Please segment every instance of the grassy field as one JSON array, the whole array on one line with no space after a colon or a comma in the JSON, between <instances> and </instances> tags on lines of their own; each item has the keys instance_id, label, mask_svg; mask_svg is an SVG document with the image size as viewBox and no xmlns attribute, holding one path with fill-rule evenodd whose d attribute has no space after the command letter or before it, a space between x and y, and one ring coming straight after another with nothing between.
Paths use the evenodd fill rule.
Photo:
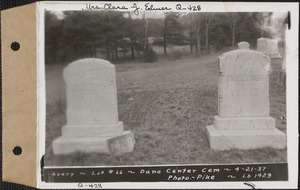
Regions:
<instances>
[{"instance_id":1,"label":"grassy field","mask_svg":"<svg viewBox=\"0 0 300 190\"><path fill-rule=\"evenodd\" d=\"M210 149L204 126L213 124L213 116L217 115L217 58L218 54L197 58L172 61L159 61L150 64L144 63L129 63L116 65L118 98L119 120L124 122L124 128L135 133L136 142L134 151L118 157L97 153L83 153L79 152L65 156L56 156L52 154L51 142L61 135L61 127L66 123L65 112L65 100L61 92L56 92L63 89L60 82L54 82L61 80L61 70L64 66L48 66L47 71L47 105L46 148L45 165L49 166L70 165L143 165L176 164L207 164L230 163L252 163L285 162L287 158L286 149L278 150L267 148L244 151L243 150L215 151ZM276 126L280 131L286 132L286 103L285 88L276 85L281 59L273 59L272 64L272 72L270 76L270 88L271 116L276 119Z\"/></svg>"}]
</instances>

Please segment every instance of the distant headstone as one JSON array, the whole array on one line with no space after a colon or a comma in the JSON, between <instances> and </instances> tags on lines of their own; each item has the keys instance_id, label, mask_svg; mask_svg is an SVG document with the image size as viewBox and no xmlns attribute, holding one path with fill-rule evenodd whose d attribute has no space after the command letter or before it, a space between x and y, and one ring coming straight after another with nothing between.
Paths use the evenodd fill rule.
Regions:
<instances>
[{"instance_id":1,"label":"distant headstone","mask_svg":"<svg viewBox=\"0 0 300 190\"><path fill-rule=\"evenodd\" d=\"M270 43L268 43L270 39L271 38L260 38L258 39L257 40L257 51L258 51L265 54L266 55L268 55L269 51L268 44Z\"/></svg>"},{"instance_id":2,"label":"distant headstone","mask_svg":"<svg viewBox=\"0 0 300 190\"><path fill-rule=\"evenodd\" d=\"M132 133L128 131L123 131L123 123L118 120L117 98L116 87L116 78L114 65L105 60L88 58L79 60L78 60L68 65L64 70L64 79L66 83L67 107L66 111L67 121L67 125L62 128L62 136L55 140L52 144L54 154L66 154L78 151L89 152L100 152L109 153L107 142L107 140L126 134ZM134 144L132 143L125 146L130 146L132 152Z\"/></svg>"},{"instance_id":3,"label":"distant headstone","mask_svg":"<svg viewBox=\"0 0 300 190\"><path fill-rule=\"evenodd\" d=\"M278 47L278 41L276 39L264 38L260 38L258 39L257 40L257 51L261 52L270 57L271 58L281 58L281 55L279 54Z\"/></svg>"},{"instance_id":4,"label":"distant headstone","mask_svg":"<svg viewBox=\"0 0 300 190\"><path fill-rule=\"evenodd\" d=\"M250 48L250 44L247 42L242 42L238 43L239 50L240 49L249 49Z\"/></svg>"},{"instance_id":5,"label":"distant headstone","mask_svg":"<svg viewBox=\"0 0 300 190\"><path fill-rule=\"evenodd\" d=\"M286 71L286 59L285 57L282 61L281 68L283 71Z\"/></svg>"},{"instance_id":6,"label":"distant headstone","mask_svg":"<svg viewBox=\"0 0 300 190\"><path fill-rule=\"evenodd\" d=\"M279 54L278 47L278 41L275 39L271 39L268 41L268 45L269 49L268 56L271 58L281 58L281 55Z\"/></svg>"},{"instance_id":7,"label":"distant headstone","mask_svg":"<svg viewBox=\"0 0 300 190\"><path fill-rule=\"evenodd\" d=\"M285 55L284 57L281 64L281 70L279 72L278 82L279 86L286 87L286 60Z\"/></svg>"},{"instance_id":8,"label":"distant headstone","mask_svg":"<svg viewBox=\"0 0 300 190\"><path fill-rule=\"evenodd\" d=\"M266 147L280 148L285 148L286 144L286 135L275 128L275 119L269 116L270 112L269 89L269 81L270 59L265 55L255 51L244 49L240 49L226 53L219 57L218 113L214 118L214 125L207 126L207 132L211 148L217 150L240 149L252 149Z\"/></svg>"}]
</instances>

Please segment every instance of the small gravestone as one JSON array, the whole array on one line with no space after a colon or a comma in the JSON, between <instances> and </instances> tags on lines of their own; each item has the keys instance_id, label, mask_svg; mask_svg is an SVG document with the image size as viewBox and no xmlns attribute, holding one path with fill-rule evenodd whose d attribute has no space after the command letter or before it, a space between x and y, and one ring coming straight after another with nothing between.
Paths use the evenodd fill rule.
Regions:
<instances>
[{"instance_id":1,"label":"small gravestone","mask_svg":"<svg viewBox=\"0 0 300 190\"><path fill-rule=\"evenodd\" d=\"M278 45L278 41L276 39L264 38L260 38L258 39L257 40L257 51L261 52L270 57L271 58L281 58L281 55L279 54Z\"/></svg>"},{"instance_id":2,"label":"small gravestone","mask_svg":"<svg viewBox=\"0 0 300 190\"><path fill-rule=\"evenodd\" d=\"M247 42L242 42L238 43L239 50L240 49L249 49L250 47L249 43Z\"/></svg>"},{"instance_id":3,"label":"small gravestone","mask_svg":"<svg viewBox=\"0 0 300 190\"><path fill-rule=\"evenodd\" d=\"M69 154L77 151L90 152L98 152L109 153L108 143L109 139L118 137L124 134L131 134L131 131L123 131L123 123L118 120L117 98L116 87L116 78L114 65L105 60L88 58L75 61L66 67L63 74L66 85L67 105L66 113L67 119L67 125L62 127L62 136L55 140L52 144L54 154ZM134 143L126 144L128 150L132 151L134 147Z\"/></svg>"},{"instance_id":4,"label":"small gravestone","mask_svg":"<svg viewBox=\"0 0 300 190\"><path fill-rule=\"evenodd\" d=\"M251 149L269 147L283 149L286 145L286 135L275 128L275 119L269 116L270 112L269 87L269 80L270 60L266 55L252 50L241 49L226 53L219 57L218 102L218 116L214 116L214 125L206 126L209 142L211 148L217 150L240 149Z\"/></svg>"},{"instance_id":5,"label":"small gravestone","mask_svg":"<svg viewBox=\"0 0 300 190\"><path fill-rule=\"evenodd\" d=\"M132 152L134 147L135 141L133 133L128 132L130 133L125 133L121 135L115 137L107 140L107 141L109 152L112 155L121 155L128 152Z\"/></svg>"},{"instance_id":6,"label":"small gravestone","mask_svg":"<svg viewBox=\"0 0 300 190\"><path fill-rule=\"evenodd\" d=\"M281 64L281 70L279 72L278 82L279 86L286 87L286 60L285 55L284 57Z\"/></svg>"},{"instance_id":7,"label":"small gravestone","mask_svg":"<svg viewBox=\"0 0 300 190\"><path fill-rule=\"evenodd\" d=\"M281 65L281 68L285 73L286 69L286 58L284 58Z\"/></svg>"},{"instance_id":8,"label":"small gravestone","mask_svg":"<svg viewBox=\"0 0 300 190\"><path fill-rule=\"evenodd\" d=\"M266 55L268 55L269 51L269 46L268 48L270 38L260 38L258 39L257 40L257 51L258 51L265 54Z\"/></svg>"},{"instance_id":9,"label":"small gravestone","mask_svg":"<svg viewBox=\"0 0 300 190\"><path fill-rule=\"evenodd\" d=\"M281 58L281 55L279 54L278 45L278 41L275 39L270 39L268 42L268 49L269 47L268 56L271 58Z\"/></svg>"}]
</instances>

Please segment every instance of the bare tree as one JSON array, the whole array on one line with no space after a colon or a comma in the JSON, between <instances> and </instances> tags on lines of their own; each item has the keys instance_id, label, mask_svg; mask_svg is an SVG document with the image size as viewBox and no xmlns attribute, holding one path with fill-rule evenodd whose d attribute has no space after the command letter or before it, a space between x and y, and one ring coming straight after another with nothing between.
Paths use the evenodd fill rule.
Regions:
<instances>
[{"instance_id":1,"label":"bare tree","mask_svg":"<svg viewBox=\"0 0 300 190\"><path fill-rule=\"evenodd\" d=\"M235 37L237 33L237 29L236 24L237 26L237 19L238 21L237 16L238 16L237 14L239 13L232 12L230 13L226 13L226 20L229 25L230 30L231 34L232 42L231 46L234 47L235 43L235 38L237 37Z\"/></svg>"},{"instance_id":2,"label":"bare tree","mask_svg":"<svg viewBox=\"0 0 300 190\"><path fill-rule=\"evenodd\" d=\"M208 53L209 43L209 34L210 26L212 22L215 15L215 13L204 13L200 16L202 16L201 19L201 21L202 19L205 27L205 49L206 53Z\"/></svg>"},{"instance_id":3,"label":"bare tree","mask_svg":"<svg viewBox=\"0 0 300 190\"><path fill-rule=\"evenodd\" d=\"M144 13L143 17L145 21L144 30L144 49L146 50L148 47L148 18L146 18L146 11L144 11Z\"/></svg>"},{"instance_id":4,"label":"bare tree","mask_svg":"<svg viewBox=\"0 0 300 190\"><path fill-rule=\"evenodd\" d=\"M193 26L194 22L193 24L194 17L193 19L194 15L193 14L189 14L190 20L189 28L190 42L190 50L192 55L193 53Z\"/></svg>"},{"instance_id":5,"label":"bare tree","mask_svg":"<svg viewBox=\"0 0 300 190\"><path fill-rule=\"evenodd\" d=\"M183 29L181 24L178 20L180 14L175 12L169 12L165 14L163 31L163 39L164 55L167 55L167 46L169 43L172 44L176 44L180 43L183 39Z\"/></svg>"},{"instance_id":6,"label":"bare tree","mask_svg":"<svg viewBox=\"0 0 300 190\"><path fill-rule=\"evenodd\" d=\"M258 29L260 30L261 37L265 37L264 36L265 33L270 31L271 19L271 14L273 13L269 13L263 12L265 13L257 12L259 13L254 13L253 17L254 21L254 26Z\"/></svg>"},{"instance_id":7,"label":"bare tree","mask_svg":"<svg viewBox=\"0 0 300 190\"><path fill-rule=\"evenodd\" d=\"M196 22L196 53L199 57L201 54L201 39L200 26L200 22L199 18Z\"/></svg>"},{"instance_id":8,"label":"bare tree","mask_svg":"<svg viewBox=\"0 0 300 190\"><path fill-rule=\"evenodd\" d=\"M195 32L196 48L196 54L197 56L201 55L201 33L200 29L201 23L201 15L196 13L192 13L193 21L194 26L195 24Z\"/></svg>"}]
</instances>

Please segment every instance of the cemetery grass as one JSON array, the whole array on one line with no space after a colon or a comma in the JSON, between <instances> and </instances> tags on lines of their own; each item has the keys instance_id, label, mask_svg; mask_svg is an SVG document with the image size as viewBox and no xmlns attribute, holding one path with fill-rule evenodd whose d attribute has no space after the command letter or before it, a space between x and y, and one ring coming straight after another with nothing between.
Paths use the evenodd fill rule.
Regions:
<instances>
[{"instance_id":1,"label":"cemetery grass","mask_svg":"<svg viewBox=\"0 0 300 190\"><path fill-rule=\"evenodd\" d=\"M62 99L47 103L46 130L46 145L45 166L59 166L67 165L71 166L110 165L157 165L180 164L214 164L237 163L265 163L286 162L287 158L286 149L278 150L266 147L262 149L246 150L215 151L210 149L206 134L205 127L213 124L213 116L217 115L217 71L217 54L202 57L169 61L165 60L154 63L128 63L116 65L117 79L119 120L124 122L124 130L134 131L136 143L134 151L120 156L111 156L106 154L77 152L70 155L53 155L51 145L52 141L61 135L61 127L66 124L65 111L65 101ZM285 88L277 85L277 80L280 68L280 59L272 59L272 72L270 76L270 92L271 114L276 120L276 127L286 134L286 103Z\"/></svg>"}]
</instances>

